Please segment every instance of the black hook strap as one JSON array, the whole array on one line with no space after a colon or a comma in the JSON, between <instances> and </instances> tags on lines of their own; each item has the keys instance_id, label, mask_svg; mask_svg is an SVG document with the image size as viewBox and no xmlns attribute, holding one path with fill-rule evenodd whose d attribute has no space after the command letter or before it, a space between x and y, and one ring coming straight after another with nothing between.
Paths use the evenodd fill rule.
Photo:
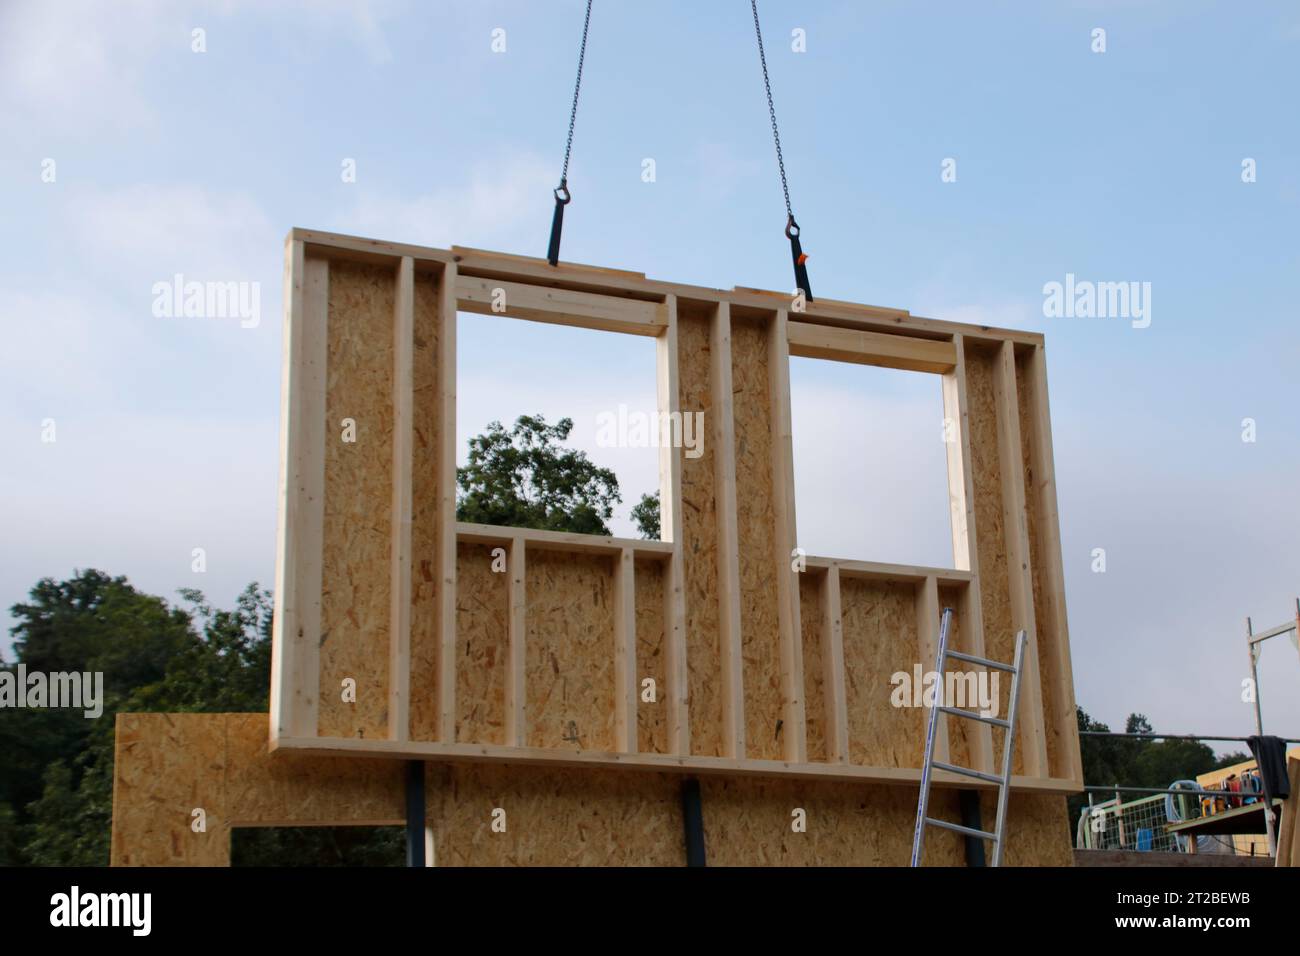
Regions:
<instances>
[{"instance_id":1,"label":"black hook strap","mask_svg":"<svg viewBox=\"0 0 1300 956\"><path fill-rule=\"evenodd\" d=\"M556 203L554 210L547 256L548 263L553 266L558 265L558 260L563 222L564 207L572 200L566 182L562 180L560 186L554 191Z\"/></svg>"},{"instance_id":2,"label":"black hook strap","mask_svg":"<svg viewBox=\"0 0 1300 956\"><path fill-rule=\"evenodd\" d=\"M554 211L547 258L550 265L557 267L563 221L563 209L572 199L567 187L567 179L583 71L592 7L592 0L587 0L575 85L567 136L562 173L559 186L555 191L556 204Z\"/></svg>"},{"instance_id":3,"label":"black hook strap","mask_svg":"<svg viewBox=\"0 0 1300 956\"><path fill-rule=\"evenodd\" d=\"M794 217L790 214L785 231L785 234L790 241L796 283L796 287L803 291L806 302L813 301L808 275L805 263L808 258L807 254L803 253L800 242L800 229Z\"/></svg>"}]
</instances>

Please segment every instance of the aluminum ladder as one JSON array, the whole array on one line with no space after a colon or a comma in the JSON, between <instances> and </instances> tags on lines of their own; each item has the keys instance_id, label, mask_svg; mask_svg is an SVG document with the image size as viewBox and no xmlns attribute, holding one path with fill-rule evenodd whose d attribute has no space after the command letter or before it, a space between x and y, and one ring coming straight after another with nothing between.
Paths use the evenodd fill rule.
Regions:
<instances>
[{"instance_id":1,"label":"aluminum ladder","mask_svg":"<svg viewBox=\"0 0 1300 956\"><path fill-rule=\"evenodd\" d=\"M1011 665L947 649L953 611L950 607L942 611L935 672L938 676L934 705L930 709L911 862L912 867L920 866L924 839L924 830L927 825L954 831L968 837L991 841L993 845L992 867L1001 866L1003 850L1021 672L1027 636L1023 629L1016 634L1014 661ZM932 772L936 769L997 784L999 792L995 827L992 832L980 830L928 816L928 809ZM1001 775L993 774L934 760L934 747L939 713L978 721L1003 728L1005 732ZM945 665L950 659L1012 673L1009 711L1004 719L946 705L943 698L945 683Z\"/></svg>"}]
</instances>

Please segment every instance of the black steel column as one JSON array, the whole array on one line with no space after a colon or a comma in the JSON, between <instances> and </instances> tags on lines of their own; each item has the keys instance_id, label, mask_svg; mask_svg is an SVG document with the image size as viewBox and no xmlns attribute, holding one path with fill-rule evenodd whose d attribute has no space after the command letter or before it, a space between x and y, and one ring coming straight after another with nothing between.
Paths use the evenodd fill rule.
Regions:
<instances>
[{"instance_id":1,"label":"black steel column","mask_svg":"<svg viewBox=\"0 0 1300 956\"><path fill-rule=\"evenodd\" d=\"M960 809L963 826L983 831L981 821L981 800L979 791L963 789L959 791ZM966 836L965 841L965 858L967 867L986 867L985 844L984 839Z\"/></svg>"},{"instance_id":2,"label":"black steel column","mask_svg":"<svg viewBox=\"0 0 1300 956\"><path fill-rule=\"evenodd\" d=\"M699 782L694 778L683 779L681 790L687 867L707 867L702 816L702 807Z\"/></svg>"},{"instance_id":3,"label":"black steel column","mask_svg":"<svg viewBox=\"0 0 1300 956\"><path fill-rule=\"evenodd\" d=\"M422 761L409 761L406 768L406 858L408 867L426 867L425 846L425 767Z\"/></svg>"}]
</instances>

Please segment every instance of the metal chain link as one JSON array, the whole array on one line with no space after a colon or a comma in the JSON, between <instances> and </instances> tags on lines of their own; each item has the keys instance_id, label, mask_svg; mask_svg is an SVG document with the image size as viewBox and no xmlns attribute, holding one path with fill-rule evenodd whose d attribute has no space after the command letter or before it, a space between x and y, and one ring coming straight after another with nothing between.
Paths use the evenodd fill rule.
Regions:
<instances>
[{"instance_id":1,"label":"metal chain link","mask_svg":"<svg viewBox=\"0 0 1300 956\"><path fill-rule=\"evenodd\" d=\"M592 0L587 0L574 95L568 129L562 174L560 182L561 187L565 187L569 165L581 84L592 4Z\"/></svg>"},{"instance_id":2,"label":"metal chain link","mask_svg":"<svg viewBox=\"0 0 1300 956\"><path fill-rule=\"evenodd\" d=\"M759 21L756 0L751 0L751 4L763 75L768 104L771 123L785 203L789 219L793 221L793 216L786 174L781 147L777 122L774 109L773 100Z\"/></svg>"}]
</instances>

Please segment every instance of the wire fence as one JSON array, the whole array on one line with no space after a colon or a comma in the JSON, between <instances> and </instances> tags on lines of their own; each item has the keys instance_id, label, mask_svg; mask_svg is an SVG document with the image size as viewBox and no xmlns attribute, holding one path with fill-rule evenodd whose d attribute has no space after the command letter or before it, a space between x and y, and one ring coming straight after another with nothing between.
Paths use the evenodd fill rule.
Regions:
<instances>
[{"instance_id":1,"label":"wire fence","mask_svg":"<svg viewBox=\"0 0 1300 956\"><path fill-rule=\"evenodd\" d=\"M1213 771L1217 778L1202 784L1194 780L1175 781L1167 788L1091 785L1084 787L1091 797L1105 794L1107 798L1082 807L1076 826L1076 849L1268 856L1268 844L1260 822L1260 834L1203 835L1171 829L1178 824L1200 820L1259 804L1264 800L1262 782L1255 766ZM1245 742L1247 738L1186 735L1131 734L1085 731L1080 736L1089 737Z\"/></svg>"}]
</instances>

